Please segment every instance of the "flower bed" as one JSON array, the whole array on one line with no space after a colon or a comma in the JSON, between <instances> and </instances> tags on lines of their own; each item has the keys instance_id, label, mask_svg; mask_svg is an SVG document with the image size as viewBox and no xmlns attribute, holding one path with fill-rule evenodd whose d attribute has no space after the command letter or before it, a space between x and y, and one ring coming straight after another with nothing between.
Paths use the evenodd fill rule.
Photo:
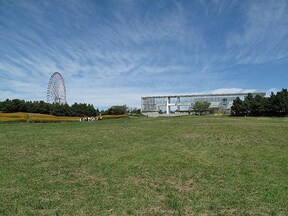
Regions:
<instances>
[{"instance_id":1,"label":"flower bed","mask_svg":"<svg viewBox=\"0 0 288 216\"><path fill-rule=\"evenodd\" d=\"M82 117L73 117L59 116L47 115L43 114L23 113L0 113L0 122L21 122L40 123L59 122L73 122L77 121ZM102 116L97 116L98 119L108 119L121 118L128 117L128 115L104 115Z\"/></svg>"}]
</instances>

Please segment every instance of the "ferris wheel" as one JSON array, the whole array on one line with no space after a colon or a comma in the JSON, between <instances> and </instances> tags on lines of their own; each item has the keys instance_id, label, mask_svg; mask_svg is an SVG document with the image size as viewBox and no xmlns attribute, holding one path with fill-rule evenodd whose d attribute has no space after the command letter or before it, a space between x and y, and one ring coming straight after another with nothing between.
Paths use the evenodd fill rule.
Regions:
<instances>
[{"instance_id":1,"label":"ferris wheel","mask_svg":"<svg viewBox=\"0 0 288 216\"><path fill-rule=\"evenodd\" d=\"M66 103L66 90L63 76L58 72L55 72L50 78L48 85L47 92L47 103L51 103L64 104Z\"/></svg>"}]
</instances>

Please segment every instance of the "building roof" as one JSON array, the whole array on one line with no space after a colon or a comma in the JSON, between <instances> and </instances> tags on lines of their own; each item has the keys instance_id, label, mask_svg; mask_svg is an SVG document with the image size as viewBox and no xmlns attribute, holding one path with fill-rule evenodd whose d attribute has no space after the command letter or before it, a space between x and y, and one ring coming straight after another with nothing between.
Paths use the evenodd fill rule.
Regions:
<instances>
[{"instance_id":1,"label":"building roof","mask_svg":"<svg viewBox=\"0 0 288 216\"><path fill-rule=\"evenodd\" d=\"M244 96L248 95L250 93L227 93L225 94L198 94L182 95L171 95L155 96L145 96L141 97L141 99L146 98L163 98L172 97L170 98L177 97L199 97L216 96ZM251 93L250 94L255 95L260 95L264 96L267 94L264 92L253 92L255 93Z\"/></svg>"}]
</instances>

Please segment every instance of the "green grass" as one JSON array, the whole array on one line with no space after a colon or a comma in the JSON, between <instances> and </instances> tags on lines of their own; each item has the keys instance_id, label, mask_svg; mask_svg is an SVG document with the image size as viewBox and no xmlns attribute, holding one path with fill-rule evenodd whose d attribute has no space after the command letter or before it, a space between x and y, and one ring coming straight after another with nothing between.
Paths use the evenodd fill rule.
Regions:
<instances>
[{"instance_id":1,"label":"green grass","mask_svg":"<svg viewBox=\"0 0 288 216\"><path fill-rule=\"evenodd\" d=\"M217 215L288 215L288 118L247 118L187 116L168 118L133 118L108 120L95 122L78 122L51 124L24 124L0 124L0 215L103 215Z\"/></svg>"}]
</instances>

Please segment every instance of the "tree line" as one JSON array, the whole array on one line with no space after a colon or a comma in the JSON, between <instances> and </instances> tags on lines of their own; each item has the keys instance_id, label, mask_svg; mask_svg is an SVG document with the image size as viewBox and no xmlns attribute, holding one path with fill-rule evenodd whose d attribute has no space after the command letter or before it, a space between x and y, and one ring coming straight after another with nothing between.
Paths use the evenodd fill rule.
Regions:
<instances>
[{"instance_id":1,"label":"tree line","mask_svg":"<svg viewBox=\"0 0 288 216\"><path fill-rule=\"evenodd\" d=\"M0 102L0 111L7 113L20 112L36 113L53 115L58 116L74 116L78 117L91 116L97 116L101 113L103 115L119 115L128 113L133 114L137 114L141 113L141 110L136 108L132 109L131 107L130 109L125 105L116 105L112 106L106 110L101 110L95 109L92 104L80 103L75 103L70 106L67 104L59 104L55 103L53 104L47 103L43 101L28 101L17 99L7 99L4 101Z\"/></svg>"},{"instance_id":2,"label":"tree line","mask_svg":"<svg viewBox=\"0 0 288 216\"><path fill-rule=\"evenodd\" d=\"M95 116L99 115L99 110L94 108L95 107L91 104L81 103L74 103L74 104L70 106L67 104L58 104L54 103L54 104L47 103L43 101L28 101L17 99L7 99L4 101L0 102L0 111L8 113L19 112L37 113L44 114L48 114L58 116L80 116L78 117L87 116Z\"/></svg>"},{"instance_id":3,"label":"tree line","mask_svg":"<svg viewBox=\"0 0 288 216\"><path fill-rule=\"evenodd\" d=\"M124 114L137 115L142 115L141 113L141 109L134 107L134 108L126 106L127 105L114 105L112 106L106 110L102 110L99 112L103 115L120 115Z\"/></svg>"},{"instance_id":4,"label":"tree line","mask_svg":"<svg viewBox=\"0 0 288 216\"><path fill-rule=\"evenodd\" d=\"M274 116L281 117L288 116L288 93L287 89L282 89L281 91L276 93L276 94L272 92L270 96L271 97L264 97L260 95L255 95L257 96L253 97L252 94L248 94L242 101L238 96L233 102L233 104L231 108L231 115L236 116Z\"/></svg>"}]
</instances>

